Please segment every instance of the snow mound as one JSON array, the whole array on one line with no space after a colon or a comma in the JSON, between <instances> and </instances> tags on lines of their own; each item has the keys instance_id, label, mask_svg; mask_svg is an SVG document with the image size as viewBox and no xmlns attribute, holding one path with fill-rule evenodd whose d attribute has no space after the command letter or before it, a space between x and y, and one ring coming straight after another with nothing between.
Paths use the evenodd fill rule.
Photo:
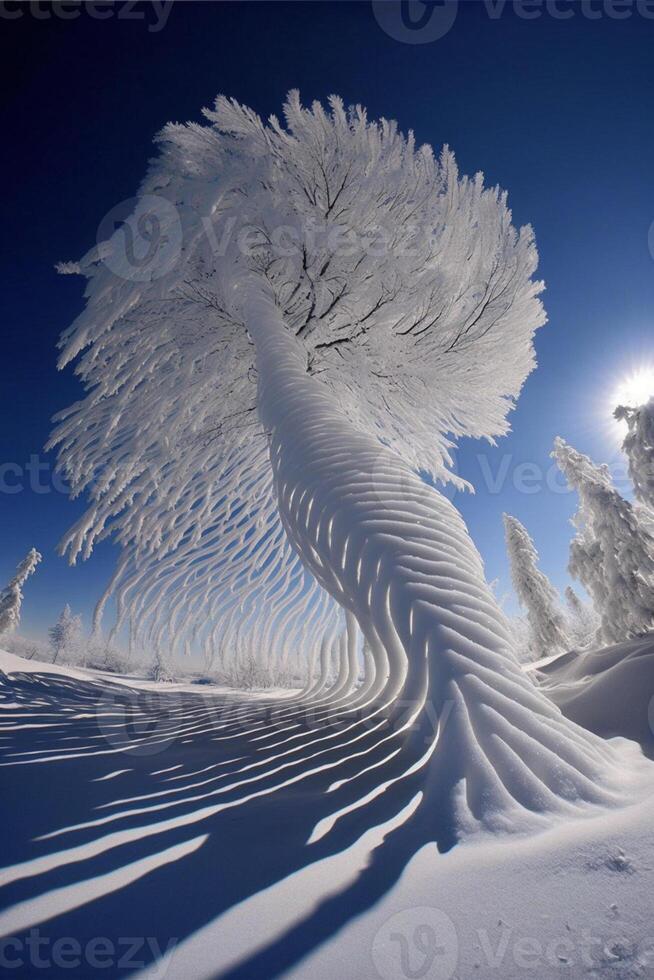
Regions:
<instances>
[{"instance_id":1,"label":"snow mound","mask_svg":"<svg viewBox=\"0 0 654 980\"><path fill-rule=\"evenodd\" d=\"M654 632L643 637L594 651L572 651L533 666L544 678L546 691L567 717L604 738L620 736L639 742L646 754L654 757Z\"/></svg>"},{"instance_id":2,"label":"snow mound","mask_svg":"<svg viewBox=\"0 0 654 980\"><path fill-rule=\"evenodd\" d=\"M583 820L554 821L539 833L508 837L485 834L441 854L434 842L434 812L421 807L426 782L380 768L389 750L374 729L362 737L352 721L330 728L314 723L321 709L314 703L307 718L303 699L267 704L250 692L220 696L215 689L142 682L143 690L128 690L96 671L28 661L0 652L1 771L7 798L21 803L3 809L3 834L12 846L0 871L0 935L12 937L7 954L22 958L21 978L39 980L44 966L31 955L35 935L52 963L57 939L80 936L79 967L45 973L77 980L134 975L134 970L120 967L135 936L148 937L138 951L142 979L229 980L276 977L280 980L314 980L424 977L428 980L549 980L553 977L651 977L654 957L651 925L654 893L652 799L621 807L597 808ZM91 960L99 922L110 952L102 969Z\"/></svg>"},{"instance_id":3,"label":"snow mound","mask_svg":"<svg viewBox=\"0 0 654 980\"><path fill-rule=\"evenodd\" d=\"M23 658L0 648L0 674L11 675L47 674L70 678L75 680L101 682L104 684L125 686L144 691L156 691L162 688L171 693L188 693L204 695L209 697L234 691L224 684L208 683L200 686L192 680L181 680L177 682L171 682L146 678L132 674L121 674L90 668L73 667L68 664L50 662ZM272 688L261 691L249 692L251 700L282 700L299 692L283 688Z\"/></svg>"},{"instance_id":4,"label":"snow mound","mask_svg":"<svg viewBox=\"0 0 654 980\"><path fill-rule=\"evenodd\" d=\"M46 673L78 679L87 680L93 675L93 671L72 667L67 665L41 661L34 659L27 659L0 649L0 672L7 675L16 674L37 674Z\"/></svg>"}]
</instances>

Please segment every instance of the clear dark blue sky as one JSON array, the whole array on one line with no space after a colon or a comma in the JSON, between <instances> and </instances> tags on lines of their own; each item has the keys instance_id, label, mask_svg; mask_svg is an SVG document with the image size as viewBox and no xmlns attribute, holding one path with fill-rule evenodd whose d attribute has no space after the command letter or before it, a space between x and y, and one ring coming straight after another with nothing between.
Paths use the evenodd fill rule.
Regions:
<instances>
[{"instance_id":1,"label":"clear dark blue sky","mask_svg":"<svg viewBox=\"0 0 654 980\"><path fill-rule=\"evenodd\" d=\"M457 466L480 487L476 498L457 496L492 577L506 577L500 514L508 508L530 526L546 569L558 585L564 585L573 498L546 490L526 494L516 489L515 467L528 462L546 469L552 440L557 433L604 461L615 452L601 419L613 386L638 360L653 361L654 264L648 248L648 230L654 218L654 24L627 2L617 7L631 15L620 20L608 15L615 8L596 0L589 7L601 16L588 20L579 5L560 0L557 10L574 10L571 19L557 19L544 10L538 19L522 20L508 1L497 19L477 0L461 3L449 33L430 44L405 44L382 31L368 2L332 3L175 3L163 30L149 31L156 18L150 4L143 5L144 20L121 19L119 1L110 19L93 21L83 10L77 19L36 18L23 6L20 18L0 21L2 96L4 285L0 293L3 335L0 394L2 489L18 481L18 470L43 449L52 414L80 395L73 373L55 372L56 337L81 308L82 280L56 276L54 261L79 258L94 241L99 221L113 206L132 195L143 174L154 134L166 121L194 119L219 91L232 95L265 114L278 110L288 88L299 87L306 101L336 93L415 130L418 140L453 146L463 172L484 171L487 181L508 188L516 222L535 225L550 321L538 337L539 368L529 380L513 420L514 433L487 455L487 473L496 474L504 453L512 456L502 492L488 493L477 456L487 448L472 443L461 448ZM43 551L46 561L28 587L24 622L32 631L53 620L66 600L86 616L113 563L113 547L106 545L91 562L71 571L56 554L57 541L82 508L57 491L38 492L35 475L23 474L21 492L0 494L1 522L0 581L5 579L31 544ZM52 480L43 472L39 483L49 489Z\"/></svg>"}]
</instances>

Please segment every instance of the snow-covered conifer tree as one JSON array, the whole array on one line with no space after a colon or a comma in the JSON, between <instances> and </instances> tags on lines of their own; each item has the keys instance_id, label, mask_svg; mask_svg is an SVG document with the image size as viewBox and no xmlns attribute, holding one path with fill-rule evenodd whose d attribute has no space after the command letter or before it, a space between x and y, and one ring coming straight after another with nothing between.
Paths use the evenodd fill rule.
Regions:
<instances>
[{"instance_id":1,"label":"snow-covered conifer tree","mask_svg":"<svg viewBox=\"0 0 654 980\"><path fill-rule=\"evenodd\" d=\"M645 404L636 408L618 406L613 413L616 419L626 421L628 428L622 447L628 459L629 473L637 499L654 512L654 396Z\"/></svg>"},{"instance_id":2,"label":"snow-covered conifer tree","mask_svg":"<svg viewBox=\"0 0 654 980\"><path fill-rule=\"evenodd\" d=\"M35 570L38 563L42 560L42 555L32 547L17 569L16 574L5 589L0 595L0 635L14 631L19 624L23 593L22 589L27 579Z\"/></svg>"},{"instance_id":3,"label":"snow-covered conifer tree","mask_svg":"<svg viewBox=\"0 0 654 980\"><path fill-rule=\"evenodd\" d=\"M50 643L53 653L53 663L57 662L60 655L64 654L67 659L77 659L80 653L82 634L81 616L73 615L70 606L66 604L57 621L48 631Z\"/></svg>"},{"instance_id":4,"label":"snow-covered conifer tree","mask_svg":"<svg viewBox=\"0 0 654 980\"><path fill-rule=\"evenodd\" d=\"M619 642L654 627L654 539L640 519L634 507L618 493L612 483L608 467L596 464L557 437L554 446L553 456L571 488L578 492L579 507L573 522L578 532L571 544L569 569L571 574L580 581L592 599L601 620L601 633L606 642Z\"/></svg>"},{"instance_id":5,"label":"snow-covered conifer tree","mask_svg":"<svg viewBox=\"0 0 654 980\"><path fill-rule=\"evenodd\" d=\"M568 648L569 642L558 595L548 578L538 567L538 554L531 538L523 524L516 518L508 514L503 514L505 537L513 585L519 602L526 611L531 633L531 646L535 659L551 655Z\"/></svg>"},{"instance_id":6,"label":"snow-covered conifer tree","mask_svg":"<svg viewBox=\"0 0 654 980\"><path fill-rule=\"evenodd\" d=\"M174 678L167 660L158 647L154 652L152 663L148 676L151 680L161 683L167 683L172 682Z\"/></svg>"},{"instance_id":7,"label":"snow-covered conifer tree","mask_svg":"<svg viewBox=\"0 0 654 980\"><path fill-rule=\"evenodd\" d=\"M536 657L533 646L533 636L529 622L526 615L517 615L508 618L508 620L513 647L520 663L528 664L534 661Z\"/></svg>"},{"instance_id":8,"label":"snow-covered conifer tree","mask_svg":"<svg viewBox=\"0 0 654 980\"><path fill-rule=\"evenodd\" d=\"M218 644L235 655L246 645L283 664L288 649L304 649L310 663L319 656L327 674L336 636L347 636L334 689L341 703L411 703L418 723L395 731L408 767L428 752L442 778L429 781L432 794L457 785L456 798L472 823L520 824L541 810L566 810L574 800L599 800L609 767L606 747L568 722L519 670L503 616L485 580L481 560L453 503L418 474L456 481L449 468L451 437L495 437L509 430L506 417L534 363L533 334L544 321L531 228L514 229L504 193L484 186L482 175L461 178L448 148L438 157L386 120L371 122L360 105L347 110L337 97L307 109L292 92L284 107L285 122L263 121L251 110L221 96L205 115L209 124L168 125L159 138L160 156L152 165L131 218L73 267L88 276L86 309L62 338L61 367L75 359L87 396L62 414L52 440L74 493L89 494L91 506L62 543L72 560L90 555L96 541L113 534L123 552L113 580L119 623L131 615L150 645L183 650L189 637L204 651ZM358 665L350 617L366 638L368 676L357 695ZM449 719L434 732L433 711Z\"/></svg>"},{"instance_id":9,"label":"snow-covered conifer tree","mask_svg":"<svg viewBox=\"0 0 654 980\"><path fill-rule=\"evenodd\" d=\"M582 600L572 586L568 585L565 590L565 597L568 609L567 622L567 629L575 647L585 647L595 642L600 625L600 618L591 603Z\"/></svg>"},{"instance_id":10,"label":"snow-covered conifer tree","mask_svg":"<svg viewBox=\"0 0 654 980\"><path fill-rule=\"evenodd\" d=\"M581 616L583 609L583 605L582 601L572 586L568 585L565 590L565 598L568 606L569 612L575 616Z\"/></svg>"}]
</instances>

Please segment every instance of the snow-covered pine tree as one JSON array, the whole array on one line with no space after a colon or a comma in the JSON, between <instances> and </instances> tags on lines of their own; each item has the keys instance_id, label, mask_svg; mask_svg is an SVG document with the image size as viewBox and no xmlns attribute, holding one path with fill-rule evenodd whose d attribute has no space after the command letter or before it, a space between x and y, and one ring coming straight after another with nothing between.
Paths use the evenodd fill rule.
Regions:
<instances>
[{"instance_id":1,"label":"snow-covered pine tree","mask_svg":"<svg viewBox=\"0 0 654 980\"><path fill-rule=\"evenodd\" d=\"M581 616L583 609L582 601L572 586L568 585L565 590L565 598L570 613L576 617Z\"/></svg>"},{"instance_id":2,"label":"snow-covered pine tree","mask_svg":"<svg viewBox=\"0 0 654 980\"><path fill-rule=\"evenodd\" d=\"M23 587L27 579L35 570L37 565L42 559L41 555L35 548L31 548L27 555L19 565L15 575L0 596L0 635L14 631L19 624L23 594Z\"/></svg>"},{"instance_id":3,"label":"snow-covered pine tree","mask_svg":"<svg viewBox=\"0 0 654 980\"><path fill-rule=\"evenodd\" d=\"M503 516L506 546L510 564L511 577L518 600L527 613L531 636L531 647L535 660L568 649L569 639L566 633L564 616L561 610L559 596L547 577L538 567L538 554L528 531L518 519L506 513Z\"/></svg>"},{"instance_id":4,"label":"snow-covered pine tree","mask_svg":"<svg viewBox=\"0 0 654 980\"><path fill-rule=\"evenodd\" d=\"M600 625L600 619L593 606L588 602L582 600L572 586L568 585L565 590L565 597L567 605L567 630L575 647L586 647L595 642Z\"/></svg>"},{"instance_id":5,"label":"snow-covered pine tree","mask_svg":"<svg viewBox=\"0 0 654 980\"><path fill-rule=\"evenodd\" d=\"M544 320L532 230L514 228L504 192L460 175L449 148L438 157L386 120L370 121L361 106L346 109L338 98L305 109L294 91L284 105L285 125L220 96L204 124L168 125L159 138L161 150L141 188L133 216L74 267L88 277L86 308L62 339L61 367L75 359L87 395L61 415L52 442L75 495L87 491L91 506L62 544L72 560L90 554L96 541L113 534L123 551L114 579L119 619L132 615L148 646L183 650L189 637L203 650L220 642L229 654L249 647L282 664L288 649L331 652L350 615L368 642L365 705L413 704L415 724L390 726L400 747L393 766L431 759L423 804L429 812L456 798L461 825L524 826L538 812L606 798L600 785L614 771L605 744L567 722L517 665L506 622L485 580L482 561L456 508L419 471L441 481L456 480L450 471L451 437L495 437L509 430L506 417L535 361L532 336ZM350 647L333 684L340 703L357 704L358 665ZM433 726L433 716L448 711L448 724Z\"/></svg>"},{"instance_id":6,"label":"snow-covered pine tree","mask_svg":"<svg viewBox=\"0 0 654 980\"><path fill-rule=\"evenodd\" d=\"M634 408L619 405L614 412L615 419L626 421L628 428L622 447L628 459L629 473L637 499L654 512L654 396L645 405Z\"/></svg>"},{"instance_id":7,"label":"snow-covered pine tree","mask_svg":"<svg viewBox=\"0 0 654 980\"><path fill-rule=\"evenodd\" d=\"M148 675L149 679L159 683L169 683L173 681L174 677L170 668L168 661L159 648L155 648L152 661Z\"/></svg>"},{"instance_id":8,"label":"snow-covered pine tree","mask_svg":"<svg viewBox=\"0 0 654 980\"><path fill-rule=\"evenodd\" d=\"M558 436L552 454L571 488L577 491L579 500L578 510L573 520L577 533L571 544L569 570L573 577L579 580L591 597L601 621L601 634L606 642L619 642L654 627L654 539L639 518L635 508L619 494L613 485L607 465L594 465L589 457L575 450Z\"/></svg>"},{"instance_id":9,"label":"snow-covered pine tree","mask_svg":"<svg viewBox=\"0 0 654 980\"><path fill-rule=\"evenodd\" d=\"M48 631L50 643L53 653L53 663L57 662L60 655L64 654L66 659L75 661L79 656L81 647L82 633L81 616L73 615L70 606L66 604L57 621Z\"/></svg>"},{"instance_id":10,"label":"snow-covered pine tree","mask_svg":"<svg viewBox=\"0 0 654 980\"><path fill-rule=\"evenodd\" d=\"M536 658L533 646L533 637L530 625L526 615L517 615L508 618L508 620L512 642L514 648L518 659L520 663L527 664L532 663Z\"/></svg>"}]
</instances>

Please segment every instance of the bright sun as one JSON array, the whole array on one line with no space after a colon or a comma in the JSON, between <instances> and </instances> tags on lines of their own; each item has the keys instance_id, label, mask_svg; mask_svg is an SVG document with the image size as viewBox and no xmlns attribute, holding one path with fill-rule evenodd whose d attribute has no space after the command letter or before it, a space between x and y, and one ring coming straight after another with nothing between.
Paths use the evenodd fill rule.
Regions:
<instances>
[{"instance_id":1,"label":"bright sun","mask_svg":"<svg viewBox=\"0 0 654 980\"><path fill-rule=\"evenodd\" d=\"M619 405L635 407L645 404L654 394L654 366L640 369L628 376L624 377L612 394L610 408L611 412ZM625 430L627 424L623 421L615 423Z\"/></svg>"}]
</instances>

